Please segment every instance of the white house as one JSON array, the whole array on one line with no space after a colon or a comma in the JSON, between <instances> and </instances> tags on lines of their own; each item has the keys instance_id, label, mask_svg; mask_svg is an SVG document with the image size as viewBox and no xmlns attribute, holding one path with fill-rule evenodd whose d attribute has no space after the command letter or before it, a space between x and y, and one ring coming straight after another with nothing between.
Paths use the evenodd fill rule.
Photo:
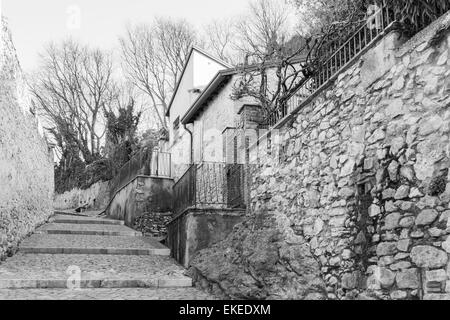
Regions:
<instances>
[{"instance_id":1,"label":"white house","mask_svg":"<svg viewBox=\"0 0 450 320\"><path fill-rule=\"evenodd\" d=\"M168 108L166 116L170 118L169 135L169 140L164 150L172 154L173 174L175 179L179 178L193 161L193 156L191 152L193 140L192 129L182 124L181 120L186 113L203 90L220 70L231 68L228 64L214 57L197 47L193 47L191 50L179 80Z\"/></svg>"}]
</instances>

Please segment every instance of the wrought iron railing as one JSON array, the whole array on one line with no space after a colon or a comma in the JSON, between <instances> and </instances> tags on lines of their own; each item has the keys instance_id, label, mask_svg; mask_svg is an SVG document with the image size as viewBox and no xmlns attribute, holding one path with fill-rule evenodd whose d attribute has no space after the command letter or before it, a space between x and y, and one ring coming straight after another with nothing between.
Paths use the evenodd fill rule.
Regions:
<instances>
[{"instance_id":1,"label":"wrought iron railing","mask_svg":"<svg viewBox=\"0 0 450 320\"><path fill-rule=\"evenodd\" d=\"M365 48L378 39L383 34L387 27L394 22L393 12L385 5L372 15L372 16L357 22L351 28L356 31L351 33L349 37L344 37L327 45L326 48L318 52L320 63L320 67L315 70L312 75L292 96L288 98L287 102L278 109L271 112L268 116L268 122L272 127L279 121L291 113L305 100L310 96L332 77L342 69Z\"/></svg>"},{"instance_id":2,"label":"wrought iron railing","mask_svg":"<svg viewBox=\"0 0 450 320\"><path fill-rule=\"evenodd\" d=\"M386 31L397 21L392 5L389 1L383 1L383 5L372 15L354 24L352 29L357 30L350 33L349 37L343 37L344 41L338 40L327 45L325 50L320 51L318 54L320 60L319 67L314 71L312 76L292 95L287 100L287 102L277 109L270 112L267 116L267 121L272 128L275 125L281 120L292 113L298 106L315 92L341 70L345 67L363 50L371 45L385 35ZM428 26L432 22L430 19L418 21L414 28L414 32L417 32ZM438 12L439 17L446 12Z\"/></svg>"},{"instance_id":3,"label":"wrought iron railing","mask_svg":"<svg viewBox=\"0 0 450 320\"><path fill-rule=\"evenodd\" d=\"M203 162L205 163L193 164L179 180L174 186L174 213L179 214L189 208L202 208L206 207L225 208L245 208L244 185L245 176L244 165L238 164L232 164Z\"/></svg>"},{"instance_id":4,"label":"wrought iron railing","mask_svg":"<svg viewBox=\"0 0 450 320\"><path fill-rule=\"evenodd\" d=\"M173 191L174 207L173 209L175 214L181 213L181 212L190 207L194 207L196 202L196 165L191 165L185 173L177 182L173 187Z\"/></svg>"},{"instance_id":5,"label":"wrought iron railing","mask_svg":"<svg viewBox=\"0 0 450 320\"><path fill-rule=\"evenodd\" d=\"M155 151L141 150L119 170L114 179L113 178L110 185L111 194L112 196L118 191L129 183L139 175L152 176L158 177L171 178L171 154Z\"/></svg>"}]
</instances>

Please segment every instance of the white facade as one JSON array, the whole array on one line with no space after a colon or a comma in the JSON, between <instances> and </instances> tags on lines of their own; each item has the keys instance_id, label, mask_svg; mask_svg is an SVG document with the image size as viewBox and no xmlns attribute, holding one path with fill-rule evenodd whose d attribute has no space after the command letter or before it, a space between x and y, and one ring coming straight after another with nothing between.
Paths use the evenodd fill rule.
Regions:
<instances>
[{"instance_id":1,"label":"white facade","mask_svg":"<svg viewBox=\"0 0 450 320\"><path fill-rule=\"evenodd\" d=\"M201 50L194 47L191 51L177 88L175 92L170 105L168 114L169 118L169 131L170 139L166 150L172 154L173 174L175 179L179 178L189 166L191 162L191 135L186 131L181 123L183 117L197 98L201 92L210 82L219 71L228 68L229 66L210 56ZM189 125L188 129L192 130Z\"/></svg>"}]
</instances>

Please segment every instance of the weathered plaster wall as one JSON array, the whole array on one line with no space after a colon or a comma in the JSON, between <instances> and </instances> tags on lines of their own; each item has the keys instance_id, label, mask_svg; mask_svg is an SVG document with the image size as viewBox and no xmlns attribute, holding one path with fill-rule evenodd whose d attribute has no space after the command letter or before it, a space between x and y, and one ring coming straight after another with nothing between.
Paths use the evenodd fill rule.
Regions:
<instances>
[{"instance_id":1,"label":"weathered plaster wall","mask_svg":"<svg viewBox=\"0 0 450 320\"><path fill-rule=\"evenodd\" d=\"M362 57L304 107L282 128L280 145L275 146L270 156L260 156L260 164L255 169L251 194L252 211L225 241L199 253L191 265L209 287L230 296L241 297L310 299L314 298L347 299L371 297L385 299L450 299L449 245L450 157L450 14L448 14L404 45L399 44L395 33L389 35L380 44Z\"/></svg>"},{"instance_id":2,"label":"weathered plaster wall","mask_svg":"<svg viewBox=\"0 0 450 320\"><path fill-rule=\"evenodd\" d=\"M171 211L173 203L172 196L173 180L171 179L139 176L118 192L112 200L107 210L108 215L112 218L125 221L126 225L133 226L136 219L146 214L151 213L157 214Z\"/></svg>"},{"instance_id":3,"label":"weathered plaster wall","mask_svg":"<svg viewBox=\"0 0 450 320\"><path fill-rule=\"evenodd\" d=\"M172 256L180 263L188 268L190 262L197 252L225 239L230 233L235 225L242 221L244 215L243 211L221 209L204 209L200 210L192 209L188 209L169 223L168 228L169 232L168 245L172 252Z\"/></svg>"},{"instance_id":4,"label":"weathered plaster wall","mask_svg":"<svg viewBox=\"0 0 450 320\"><path fill-rule=\"evenodd\" d=\"M190 151L191 153L190 146L191 142L189 133L185 130L181 124L180 126L179 133L179 137L174 141L173 145L169 148L169 152L172 158L172 177L177 181L186 171L190 165Z\"/></svg>"},{"instance_id":5,"label":"weathered plaster wall","mask_svg":"<svg viewBox=\"0 0 450 320\"><path fill-rule=\"evenodd\" d=\"M203 161L210 162L224 162L223 148L224 150L222 132L228 127L235 127L239 105L230 99L235 78L234 76L221 90L219 94L213 98L213 99L195 121L194 126L194 156L195 162L198 163Z\"/></svg>"},{"instance_id":6,"label":"weathered plaster wall","mask_svg":"<svg viewBox=\"0 0 450 320\"><path fill-rule=\"evenodd\" d=\"M86 205L90 209L96 210L100 210L105 209L109 202L110 198L110 189L109 182L98 182L89 188L85 190L79 189L74 189L63 194L56 194L54 198L54 208L58 210L74 209Z\"/></svg>"},{"instance_id":7,"label":"weathered plaster wall","mask_svg":"<svg viewBox=\"0 0 450 320\"><path fill-rule=\"evenodd\" d=\"M52 156L45 140L39 132L37 119L27 110L26 99L23 84L23 77L12 41L11 36L4 23L0 23L0 40L2 44L0 54L0 259L11 253L16 249L19 242L39 225L45 222L52 213L52 205L54 185L53 178L53 165Z\"/></svg>"},{"instance_id":8,"label":"weathered plaster wall","mask_svg":"<svg viewBox=\"0 0 450 320\"><path fill-rule=\"evenodd\" d=\"M192 91L195 89L202 90L210 82L217 72L226 67L216 61L206 56L201 52L194 48L181 79L179 79L180 83L172 104L170 112L169 129L170 141L167 148L172 155L173 170L172 171L173 177L176 179L180 178L188 168L191 161L191 139L190 134L186 131L180 122L177 135L175 135L174 124L177 118L182 118L197 98L200 93Z\"/></svg>"},{"instance_id":9,"label":"weathered plaster wall","mask_svg":"<svg viewBox=\"0 0 450 320\"><path fill-rule=\"evenodd\" d=\"M193 138L194 140L194 163L205 162L221 162L234 163L234 157L233 153L234 145L234 136L236 136L236 128L242 125L240 112L244 104L256 104L255 99L246 97L236 100L232 100L231 98L235 84L241 75L237 74L230 77L217 94L212 94L211 99L204 105L204 109L200 112L194 122ZM237 162L243 164L246 160L242 157L238 157ZM243 149L243 143L239 139L238 144L239 149Z\"/></svg>"}]
</instances>

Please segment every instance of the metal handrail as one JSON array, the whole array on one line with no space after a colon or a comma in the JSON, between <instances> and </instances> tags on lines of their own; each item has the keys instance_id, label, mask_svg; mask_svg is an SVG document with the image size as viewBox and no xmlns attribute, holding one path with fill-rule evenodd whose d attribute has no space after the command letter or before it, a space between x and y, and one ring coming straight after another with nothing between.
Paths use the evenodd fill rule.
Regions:
<instances>
[{"instance_id":1,"label":"metal handrail","mask_svg":"<svg viewBox=\"0 0 450 320\"><path fill-rule=\"evenodd\" d=\"M236 164L230 164L219 162L201 162L203 163L192 164L182 177L176 183L173 188L174 192L174 213L178 214L189 208L209 207L220 208L241 208L245 207L245 200L244 196L245 190L244 165Z\"/></svg>"},{"instance_id":2,"label":"metal handrail","mask_svg":"<svg viewBox=\"0 0 450 320\"><path fill-rule=\"evenodd\" d=\"M300 104L311 96L334 76L346 67L365 49L372 45L387 33L398 21L394 11L388 1L384 0L382 6L372 15L366 19L364 23L341 45L328 57L327 56L319 68L306 80L304 84L288 97L285 103L276 109L271 111L267 116L267 123L272 127L297 109ZM427 26L432 21L419 21L415 27L414 31L418 32ZM441 16L445 13L445 9L437 12L437 17ZM375 25L370 27L371 22Z\"/></svg>"},{"instance_id":3,"label":"metal handrail","mask_svg":"<svg viewBox=\"0 0 450 320\"><path fill-rule=\"evenodd\" d=\"M149 176L165 178L171 178L172 173L171 170L171 154L169 153L155 151L151 151L152 156L147 164L143 159L143 154L144 153L140 152L131 159L124 165L120 168L115 176L111 181L111 195L112 195L135 179L139 175ZM163 160L163 163L166 163L167 170L160 171L160 167L164 167L160 163L160 156ZM132 163L138 162L134 169L132 167ZM154 169L156 165L156 171Z\"/></svg>"},{"instance_id":4,"label":"metal handrail","mask_svg":"<svg viewBox=\"0 0 450 320\"><path fill-rule=\"evenodd\" d=\"M310 96L326 82L341 70L365 48L369 46L376 40L378 36L386 30L395 20L390 17L391 12L385 1L382 7L370 17L367 18L361 26L342 44L338 43L339 47L328 57L324 60L320 66L308 80L293 93L288 98L285 104L278 109L272 111L268 116L268 122L270 126L274 126L278 121L285 117L293 111L297 105L301 103L299 100L303 101ZM375 22L375 26L371 27L367 27L371 22ZM299 99L299 96L303 97L305 99ZM351 45L353 41L353 49Z\"/></svg>"},{"instance_id":5,"label":"metal handrail","mask_svg":"<svg viewBox=\"0 0 450 320\"><path fill-rule=\"evenodd\" d=\"M174 187L182 181L189 172L193 166L196 166L196 164L191 164L189 167L181 177L175 182Z\"/></svg>"}]
</instances>

